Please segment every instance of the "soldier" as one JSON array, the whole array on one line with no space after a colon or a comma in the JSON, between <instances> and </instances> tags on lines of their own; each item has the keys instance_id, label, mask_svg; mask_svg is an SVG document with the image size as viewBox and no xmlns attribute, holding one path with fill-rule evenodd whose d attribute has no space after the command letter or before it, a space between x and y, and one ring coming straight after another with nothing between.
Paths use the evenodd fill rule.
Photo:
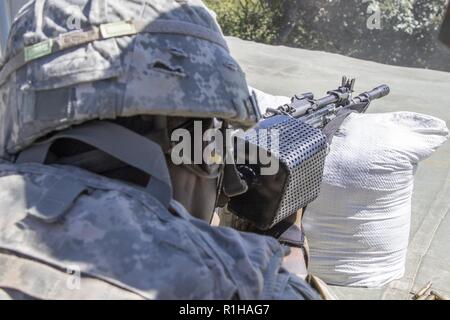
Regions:
<instances>
[{"instance_id":1,"label":"soldier","mask_svg":"<svg viewBox=\"0 0 450 320\"><path fill-rule=\"evenodd\" d=\"M178 128L192 129L194 119L201 120L204 128L217 128L218 120L236 127L248 128L258 121L257 105L249 93L242 70L232 57L217 24L200 0L113 1L99 0L37 0L27 4L18 14L12 26L4 63L0 71L0 225L0 292L4 297L34 299L312 299L319 297L305 282L285 270L281 264L286 251L275 239L225 228L214 228L209 226L223 174L223 165L174 165L171 160L171 133Z\"/></svg>"}]
</instances>

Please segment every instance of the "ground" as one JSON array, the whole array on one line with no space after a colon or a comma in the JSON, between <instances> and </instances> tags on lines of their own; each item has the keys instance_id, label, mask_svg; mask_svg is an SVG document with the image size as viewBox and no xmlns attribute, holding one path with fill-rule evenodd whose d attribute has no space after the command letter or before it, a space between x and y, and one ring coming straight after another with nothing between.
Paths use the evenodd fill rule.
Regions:
<instances>
[{"instance_id":1,"label":"ground","mask_svg":"<svg viewBox=\"0 0 450 320\"><path fill-rule=\"evenodd\" d=\"M336 88L343 74L357 78L356 91L365 91L384 83L392 87L390 96L374 103L369 112L412 111L432 115L445 120L450 128L450 73L410 68L397 67L370 62L328 53L265 45L244 41L234 38L227 38L234 56L240 62L246 73L249 84L270 94L292 96L293 94L311 91L318 96L324 95L326 91ZM429 281L433 282L433 288L450 297L450 141L436 152L432 157L421 164L417 173L412 206L412 225L405 277L382 288L373 289L332 287L332 291L341 299L409 299L411 290L417 291Z\"/></svg>"}]
</instances>

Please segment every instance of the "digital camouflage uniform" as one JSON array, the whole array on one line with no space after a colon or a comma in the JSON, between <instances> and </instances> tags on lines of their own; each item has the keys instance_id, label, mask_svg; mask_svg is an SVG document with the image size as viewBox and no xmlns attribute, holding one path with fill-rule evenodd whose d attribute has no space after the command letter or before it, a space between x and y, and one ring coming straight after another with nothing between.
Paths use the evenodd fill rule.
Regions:
<instances>
[{"instance_id":1,"label":"digital camouflage uniform","mask_svg":"<svg viewBox=\"0 0 450 320\"><path fill-rule=\"evenodd\" d=\"M119 153L118 157L131 157L132 164L155 176L160 183L146 189L67 165L49 165L27 158L27 152L34 152L56 139L75 136L86 141L98 134L106 151L125 143L116 126L99 121L139 115L164 115L203 118L219 118L239 127L251 127L258 119L255 101L249 93L242 70L231 56L217 24L201 1L163 0L150 1L98 0L37 0L27 4L18 14L12 25L7 51L0 73L0 215L0 297L51 299L309 299L318 297L306 283L284 270L281 265L285 251L275 239L247 233L240 233L228 228L212 228L207 223L194 218L178 203L171 198L166 166L154 144L143 141L143 146L130 145L128 154ZM135 141L140 141L135 134L127 133Z\"/></svg>"}]
</instances>

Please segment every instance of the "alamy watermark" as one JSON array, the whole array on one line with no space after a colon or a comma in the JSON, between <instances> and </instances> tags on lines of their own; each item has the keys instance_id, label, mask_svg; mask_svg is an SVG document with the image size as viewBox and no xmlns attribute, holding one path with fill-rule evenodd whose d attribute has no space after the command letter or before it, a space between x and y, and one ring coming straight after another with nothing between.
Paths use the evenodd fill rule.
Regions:
<instances>
[{"instance_id":1,"label":"alamy watermark","mask_svg":"<svg viewBox=\"0 0 450 320\"><path fill-rule=\"evenodd\" d=\"M363 3L367 3L370 2L370 3L367 8L367 14L371 15L367 19L366 25L369 30L380 30L382 29L381 18L381 10L378 2L377 1L367 0L363 0Z\"/></svg>"},{"instance_id":2,"label":"alamy watermark","mask_svg":"<svg viewBox=\"0 0 450 320\"><path fill-rule=\"evenodd\" d=\"M66 272L68 275L66 282L66 285L67 289L72 290L80 290L81 288L81 269L79 266L75 265L71 265L66 267Z\"/></svg>"},{"instance_id":3,"label":"alamy watermark","mask_svg":"<svg viewBox=\"0 0 450 320\"><path fill-rule=\"evenodd\" d=\"M213 165L222 164L241 164L260 165L261 170L260 175L275 175L279 169L279 159L273 155L279 149L280 133L277 129L251 129L247 131L232 129L221 130L215 129L208 129L204 131L202 125L202 121L194 121L194 126L193 134L189 130L182 128L177 129L172 132L171 141L176 143L171 152L171 160L176 165L186 164L184 165L201 164ZM246 143L245 137L253 136L256 143Z\"/></svg>"},{"instance_id":4,"label":"alamy watermark","mask_svg":"<svg viewBox=\"0 0 450 320\"><path fill-rule=\"evenodd\" d=\"M66 23L66 25L68 30L81 30L81 18L83 14L80 7L75 5L70 6L66 9L72 14L67 18Z\"/></svg>"}]
</instances>

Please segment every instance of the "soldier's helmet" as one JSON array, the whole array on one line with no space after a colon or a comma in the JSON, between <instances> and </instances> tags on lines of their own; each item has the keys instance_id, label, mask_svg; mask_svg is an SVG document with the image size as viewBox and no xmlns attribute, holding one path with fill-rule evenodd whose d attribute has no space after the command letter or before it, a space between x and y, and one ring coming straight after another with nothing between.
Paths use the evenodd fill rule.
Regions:
<instances>
[{"instance_id":1,"label":"soldier's helmet","mask_svg":"<svg viewBox=\"0 0 450 320\"><path fill-rule=\"evenodd\" d=\"M257 104L249 93L244 74L237 62L232 58L219 26L211 13L200 0L37 0L28 3L20 11L13 22L7 48L0 72L0 158L7 158L20 151L47 134L95 119L112 119L142 115L162 115L197 118L219 118L238 126L250 127L258 120Z\"/></svg>"}]
</instances>

